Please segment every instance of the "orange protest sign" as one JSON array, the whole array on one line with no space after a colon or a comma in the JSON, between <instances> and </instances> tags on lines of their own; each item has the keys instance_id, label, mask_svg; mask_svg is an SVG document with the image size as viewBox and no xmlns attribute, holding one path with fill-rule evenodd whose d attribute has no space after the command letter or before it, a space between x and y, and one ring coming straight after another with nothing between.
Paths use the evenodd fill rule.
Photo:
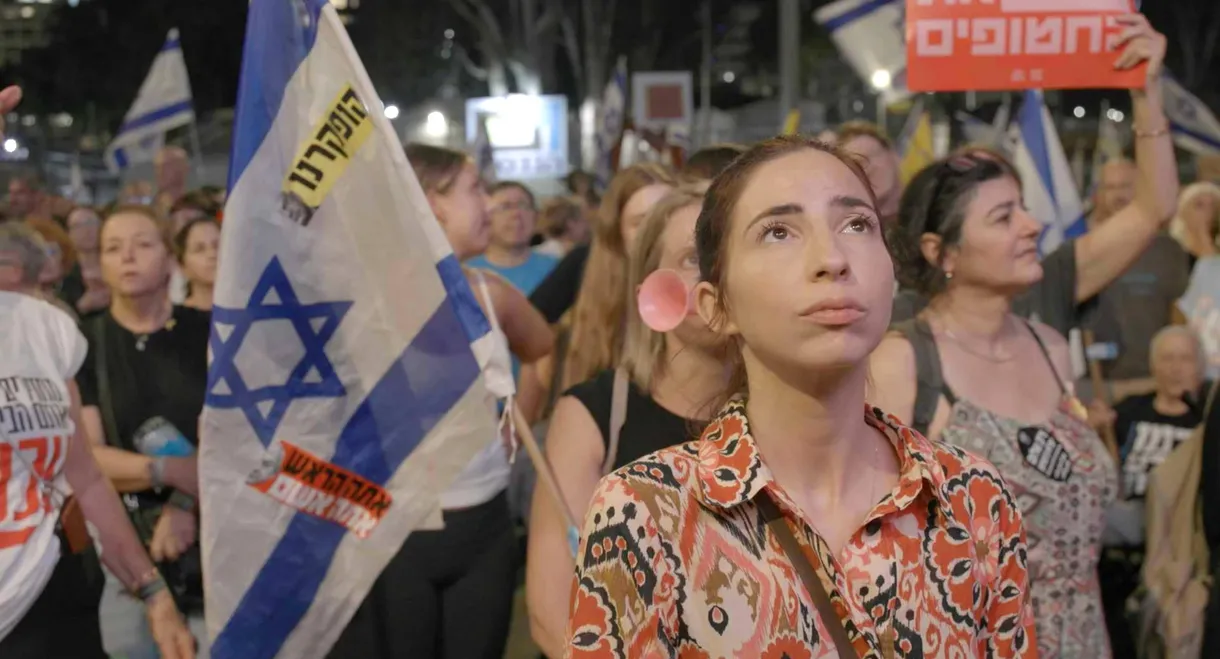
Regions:
<instances>
[{"instance_id":1,"label":"orange protest sign","mask_svg":"<svg viewBox=\"0 0 1220 659\"><path fill-rule=\"evenodd\" d=\"M1010 90L1036 88L1134 88L1144 85L1144 65L1128 71L1116 71L1113 66L1118 54L1109 43L1122 32L1114 17L1134 10L1130 0L906 0L907 82L910 91Z\"/></svg>"}]
</instances>

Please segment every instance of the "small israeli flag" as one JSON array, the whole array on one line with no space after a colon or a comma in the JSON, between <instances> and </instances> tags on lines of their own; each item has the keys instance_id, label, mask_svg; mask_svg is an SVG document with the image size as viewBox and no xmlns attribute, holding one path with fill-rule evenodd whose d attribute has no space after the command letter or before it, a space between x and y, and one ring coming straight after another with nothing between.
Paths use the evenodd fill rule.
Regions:
<instances>
[{"instance_id":1,"label":"small israeli flag","mask_svg":"<svg viewBox=\"0 0 1220 659\"><path fill-rule=\"evenodd\" d=\"M1030 213L1045 226L1039 241L1040 252L1044 255L1054 250L1067 238L1082 233L1085 225L1084 207L1073 177L1071 168L1053 122L1045 105L1041 90L1026 90L1014 127L1013 161L1022 178L1024 199Z\"/></svg>"},{"instance_id":2,"label":"small israeli flag","mask_svg":"<svg viewBox=\"0 0 1220 659\"><path fill-rule=\"evenodd\" d=\"M116 173L134 163L150 161L162 145L165 133L172 129L192 123L195 119L190 84L177 29L171 29L162 48L155 58L147 76L114 139L106 149L105 158L108 167Z\"/></svg>"},{"instance_id":3,"label":"small israeli flag","mask_svg":"<svg viewBox=\"0 0 1220 659\"><path fill-rule=\"evenodd\" d=\"M909 97L910 93L906 88L905 0L837 0L819 8L815 13L815 20L830 33L832 39L849 64L863 80L870 81L879 70L889 74L891 85L880 91L888 105Z\"/></svg>"},{"instance_id":4,"label":"small israeli flag","mask_svg":"<svg viewBox=\"0 0 1220 659\"><path fill-rule=\"evenodd\" d=\"M1220 123L1207 105L1170 76L1163 75L1164 111L1170 122L1170 128L1175 142L1179 147L1200 155L1209 155L1220 154Z\"/></svg>"},{"instance_id":5,"label":"small israeli flag","mask_svg":"<svg viewBox=\"0 0 1220 659\"><path fill-rule=\"evenodd\" d=\"M613 150L618 144L622 136L626 109L627 89L627 63L625 57L620 56L610 80L604 90L601 106L600 119L596 135L596 147L597 151L596 174L599 186L605 188L614 174L612 159Z\"/></svg>"}]
</instances>

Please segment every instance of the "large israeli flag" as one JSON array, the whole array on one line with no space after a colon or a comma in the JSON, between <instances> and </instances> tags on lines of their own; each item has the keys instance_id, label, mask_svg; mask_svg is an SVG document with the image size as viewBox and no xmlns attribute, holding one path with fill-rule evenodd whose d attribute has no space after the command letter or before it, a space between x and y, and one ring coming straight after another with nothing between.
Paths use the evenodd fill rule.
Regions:
<instances>
[{"instance_id":1,"label":"large israeli flag","mask_svg":"<svg viewBox=\"0 0 1220 659\"><path fill-rule=\"evenodd\" d=\"M175 128L190 124L195 120L190 84L177 29L171 29L161 49L155 58L147 76L140 88L115 137L105 150L105 160L110 169L117 172L135 163L150 161L163 144L164 134Z\"/></svg>"},{"instance_id":2,"label":"large israeli flag","mask_svg":"<svg viewBox=\"0 0 1220 659\"><path fill-rule=\"evenodd\" d=\"M905 0L836 0L815 11L815 20L826 29L839 50L861 79L869 83L878 71L889 73L891 84L887 89L881 90L886 103L891 104L909 97L910 93L906 88Z\"/></svg>"},{"instance_id":3,"label":"large israeli flag","mask_svg":"<svg viewBox=\"0 0 1220 659\"><path fill-rule=\"evenodd\" d=\"M236 117L210 349L211 360L201 438L202 545L207 586L206 612L214 659L318 659L326 654L383 568L411 532L438 507L437 497L471 458L496 437L495 411L482 380L478 358L490 345L489 327L415 179L393 129L333 7L325 0L253 0L250 5Z\"/></svg>"},{"instance_id":4,"label":"large israeli flag","mask_svg":"<svg viewBox=\"0 0 1220 659\"><path fill-rule=\"evenodd\" d=\"M1038 246L1042 254L1048 254L1061 244L1064 239L1082 234L1085 229L1084 209L1080 194L1075 184L1070 165L1040 90L1029 90L1024 93L1024 98L1013 128L1011 152L1014 164L1022 178L1024 202L1030 213L1045 226Z\"/></svg>"},{"instance_id":5,"label":"large israeli flag","mask_svg":"<svg viewBox=\"0 0 1220 659\"><path fill-rule=\"evenodd\" d=\"M1163 75L1164 111L1170 123L1170 129L1176 144L1185 150L1202 155L1213 155L1220 154L1220 122L1205 103L1191 93L1169 75Z\"/></svg>"}]
</instances>

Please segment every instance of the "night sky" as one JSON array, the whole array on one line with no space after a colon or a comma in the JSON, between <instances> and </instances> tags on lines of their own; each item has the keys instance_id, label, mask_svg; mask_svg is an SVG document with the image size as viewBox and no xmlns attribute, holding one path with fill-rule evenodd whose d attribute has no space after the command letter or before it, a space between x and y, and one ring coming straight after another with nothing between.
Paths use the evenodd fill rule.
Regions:
<instances>
[{"instance_id":1,"label":"night sky","mask_svg":"<svg viewBox=\"0 0 1220 659\"><path fill-rule=\"evenodd\" d=\"M67 112L92 119L92 125L113 128L121 119L170 27L179 27L197 108L203 114L234 105L247 0L82 0L76 8L61 6L52 19L50 46L26 53L23 63L0 72L0 80L20 82L28 89L23 111L34 113ZM476 64L481 58L474 30L454 11L453 0L363 0L349 31L383 97L422 100L433 97L448 80L464 95L484 95L487 86L461 69L453 49L460 46ZM618 0L613 51L627 53L636 67L697 70L700 63L699 1ZM1220 105L1220 51L1215 34L1220 32L1220 4L1214 0L1162 0L1147 3L1146 12L1155 26L1170 37L1168 65L1181 79L1187 70L1183 51L1194 52L1196 91L1215 106ZM777 65L777 1L760 0L761 17L751 25L746 65L757 70L774 70ZM575 98L580 93L563 49L556 47L554 89ZM824 47L828 36L811 21L811 10L825 2L806 2L804 38L807 48ZM713 96L718 106L742 102L734 86L718 82ZM1069 91L1064 100L1073 104L1097 104L1102 92ZM733 0L713 0L714 15L719 33ZM1213 35L1211 61L1201 59L1209 29ZM452 28L455 38L447 48L444 32ZM1121 108L1123 93L1108 93ZM561 0L575 7L577 0Z\"/></svg>"}]
</instances>

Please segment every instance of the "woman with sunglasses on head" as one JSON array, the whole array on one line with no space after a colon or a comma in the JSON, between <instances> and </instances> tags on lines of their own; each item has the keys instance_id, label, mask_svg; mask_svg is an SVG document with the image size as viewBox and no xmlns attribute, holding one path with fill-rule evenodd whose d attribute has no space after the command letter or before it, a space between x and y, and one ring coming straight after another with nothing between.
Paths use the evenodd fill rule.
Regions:
<instances>
[{"instance_id":1,"label":"woman with sunglasses on head","mask_svg":"<svg viewBox=\"0 0 1220 659\"><path fill-rule=\"evenodd\" d=\"M102 589L100 575L91 580L87 565L89 536L83 521L90 522L101 547L102 560L132 596L141 600L155 644L164 659L194 658L194 643L168 588L135 533L120 500L95 461L81 419L81 397L73 379L85 358L87 344L71 317L40 299L39 280L47 256L43 242L33 230L17 223L0 224L0 657L7 659L104 659L98 614Z\"/></svg>"},{"instance_id":2,"label":"woman with sunglasses on head","mask_svg":"<svg viewBox=\"0 0 1220 659\"><path fill-rule=\"evenodd\" d=\"M633 297L628 305L623 356L620 367L606 370L567 391L558 401L548 431L547 456L569 511L581 518L600 477L647 454L697 436L711 414L708 405L726 384L722 347L703 321L686 306L675 305L663 331L647 325ZM532 637L548 656L559 658L563 654L573 562L571 541L579 529L571 529L549 491L535 487L529 529L526 584ZM655 206L638 231L628 269L627 290L646 296L645 289L654 281L684 282L687 290L699 281L694 246L694 228L703 196L692 187L672 191Z\"/></svg>"},{"instance_id":3,"label":"woman with sunglasses on head","mask_svg":"<svg viewBox=\"0 0 1220 659\"><path fill-rule=\"evenodd\" d=\"M882 342L871 359L875 388L871 400L905 420L922 433L977 453L994 464L1021 501L1030 543L1030 578L1040 655L1046 659L1110 656L1096 569L1106 507L1117 493L1116 467L1110 454L1087 421L1086 412L1071 390L1072 371L1066 339L1050 326L1022 319L1014 305L1045 277L1037 252L1042 225L1023 208L1019 181L1003 160L962 153L934 164L907 187L901 204L897 245L909 248L898 257L901 282L931 300L916 319L895 325L899 331ZM1126 26L1127 46L1119 61L1128 64L1163 54L1163 41L1139 14L1119 18ZM1136 109L1136 132L1164 129L1159 109L1151 113L1146 103ZM1150 81L1147 96L1159 99L1158 82ZM1115 215L1099 232L1121 219ZM1118 215L1137 213L1130 207Z\"/></svg>"},{"instance_id":4,"label":"woman with sunglasses on head","mask_svg":"<svg viewBox=\"0 0 1220 659\"><path fill-rule=\"evenodd\" d=\"M666 449L628 465L600 481L586 516L571 603L566 652L572 657L732 656L757 657L1036 657L1026 580L1024 535L1016 502L990 465L966 452L927 440L865 401L869 357L888 327L894 272L868 180L858 161L841 150L796 135L763 141L736 160L709 187L695 231L700 278L695 294L699 316L727 343L734 372L727 402L697 441Z\"/></svg>"},{"instance_id":5,"label":"woman with sunglasses on head","mask_svg":"<svg viewBox=\"0 0 1220 659\"><path fill-rule=\"evenodd\" d=\"M1065 336L1082 323L1089 309L1088 303L1131 269L1167 226L1176 209L1179 186L1177 162L1167 120L1162 109L1163 99L1160 78L1166 42L1139 13L1116 17L1123 29L1117 45L1122 49L1114 68L1129 69L1147 61L1147 81L1144 88L1131 90L1135 159L1138 175L1133 199L1080 237L1066 240L1042 259L1043 278L1012 296L1011 309L1015 315L1043 322ZM900 280L901 287L894 301L894 323L912 319L929 303L928 295ZM1021 182L1011 164L1001 155L988 148L967 145L952 154L993 161L1012 172L1012 178ZM912 218L900 211L895 243L910 241L917 246L924 227L903 224ZM926 167L906 187L919 187L919 181L933 175Z\"/></svg>"}]
</instances>

